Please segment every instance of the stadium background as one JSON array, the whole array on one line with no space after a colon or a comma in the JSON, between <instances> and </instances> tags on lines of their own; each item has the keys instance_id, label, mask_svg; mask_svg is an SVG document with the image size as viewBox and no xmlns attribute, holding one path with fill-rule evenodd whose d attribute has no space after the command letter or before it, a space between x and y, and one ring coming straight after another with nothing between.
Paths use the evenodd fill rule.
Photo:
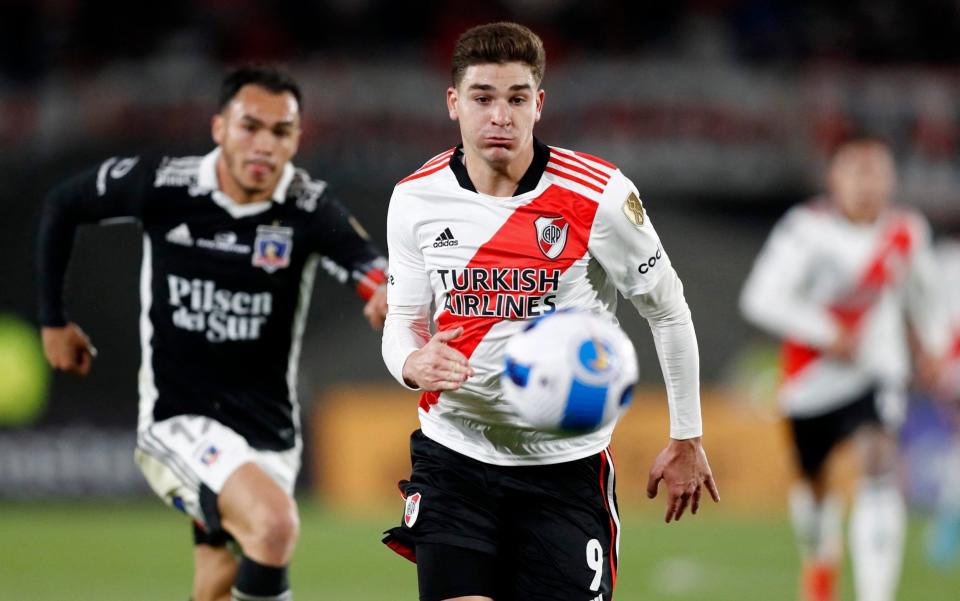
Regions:
<instances>
[{"instance_id":1,"label":"stadium background","mask_svg":"<svg viewBox=\"0 0 960 601\"><path fill-rule=\"evenodd\" d=\"M819 190L826 153L849 131L868 130L892 141L901 169L901 200L923 209L941 235L960 225L958 134L960 4L943 1L858 0L839 6L827 1L707 0L665 3L553 0L471 3L335 0L331 2L175 0L160 3L78 0L7 0L0 5L0 394L0 591L0 599L153 599L185 597L189 572L187 527L150 497L130 458L136 411L139 233L127 226L81 230L69 279L68 311L91 335L101 354L87 380L50 376L36 365L35 341L23 332L35 323L33 248L40 198L56 181L109 155L148 152L203 154L211 147L208 124L224 67L248 60L281 61L304 83L305 136L296 163L331 182L382 247L391 185L459 138L443 107L449 53L457 34L470 25L503 18L524 22L543 35L548 51L546 109L537 134L548 143L592 152L617 164L636 184L682 279L694 314L701 349L708 450L726 499L678 527L658 525L659 504L641 501L645 470L666 435L659 370L646 327L627 306L621 322L637 343L645 389L618 433L616 444L625 521L620 599L788 599L793 595L795 554L783 510L789 465L772 405L774 346L740 320L735 306L739 287L771 224L788 206ZM405 437L416 421L414 401L394 386L379 357L379 335L368 330L352 293L327 278L318 278L301 363L301 393L309 427L307 461L300 489L306 520L294 575L299 599L414 599L412 568L379 546L377 533L398 518L393 483L406 470ZM938 574L923 561L922 538L945 430L920 398L908 429L904 476L915 507L902 599L960 599L958 568Z\"/></svg>"}]
</instances>

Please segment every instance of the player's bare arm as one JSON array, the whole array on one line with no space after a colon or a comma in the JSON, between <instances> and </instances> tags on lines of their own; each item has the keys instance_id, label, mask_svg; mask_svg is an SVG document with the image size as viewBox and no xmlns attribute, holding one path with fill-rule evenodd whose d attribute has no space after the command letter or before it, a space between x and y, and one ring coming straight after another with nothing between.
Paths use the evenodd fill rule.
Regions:
<instances>
[{"instance_id":1,"label":"player's bare arm","mask_svg":"<svg viewBox=\"0 0 960 601\"><path fill-rule=\"evenodd\" d=\"M47 359L52 368L76 375L83 376L88 374L97 353L89 338L77 324L71 322L61 327L42 327L42 337L44 352Z\"/></svg>"},{"instance_id":2,"label":"player's bare arm","mask_svg":"<svg viewBox=\"0 0 960 601\"><path fill-rule=\"evenodd\" d=\"M426 345L410 354L404 364L402 374L407 384L425 391L456 390L474 373L465 356L454 348L450 347L448 343L458 338L463 332L463 328L457 328L452 330L442 331L435 334Z\"/></svg>"},{"instance_id":3,"label":"player's bare arm","mask_svg":"<svg viewBox=\"0 0 960 601\"><path fill-rule=\"evenodd\" d=\"M647 487L648 498L654 498L658 495L660 480L664 482L667 494L665 522L678 521L689 505L691 514L696 514L699 508L702 488L706 488L714 502L720 502L719 491L711 471L700 437L682 440L671 439L670 443L657 456L650 471Z\"/></svg>"}]
</instances>

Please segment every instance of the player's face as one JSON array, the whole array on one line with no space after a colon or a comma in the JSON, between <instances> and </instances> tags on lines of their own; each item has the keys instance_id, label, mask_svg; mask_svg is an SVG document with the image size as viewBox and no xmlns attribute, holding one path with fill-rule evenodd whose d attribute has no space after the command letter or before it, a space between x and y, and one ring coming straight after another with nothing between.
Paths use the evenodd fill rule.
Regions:
<instances>
[{"instance_id":1,"label":"player's face","mask_svg":"<svg viewBox=\"0 0 960 601\"><path fill-rule=\"evenodd\" d=\"M220 146L229 182L220 181L226 192L235 187L248 197L269 197L282 174L284 167L297 151L301 131L300 124L299 107L295 97L289 92L275 93L255 84L250 84L241 88L224 110L213 118L213 138Z\"/></svg>"},{"instance_id":2,"label":"player's face","mask_svg":"<svg viewBox=\"0 0 960 601\"><path fill-rule=\"evenodd\" d=\"M894 163L891 153L885 145L876 142L852 143L839 150L832 162L829 175L829 184L831 195L841 210L851 221L866 223L873 222L890 201L896 185L896 176Z\"/></svg>"},{"instance_id":3,"label":"player's face","mask_svg":"<svg viewBox=\"0 0 960 601\"><path fill-rule=\"evenodd\" d=\"M529 66L518 61L504 64L493 63L473 65L467 68L459 85L448 89L447 102L450 118L459 122L464 147L472 153L478 155L491 164L508 164L523 152L532 149L533 127L540 117L544 98L544 91L539 89Z\"/></svg>"}]
</instances>

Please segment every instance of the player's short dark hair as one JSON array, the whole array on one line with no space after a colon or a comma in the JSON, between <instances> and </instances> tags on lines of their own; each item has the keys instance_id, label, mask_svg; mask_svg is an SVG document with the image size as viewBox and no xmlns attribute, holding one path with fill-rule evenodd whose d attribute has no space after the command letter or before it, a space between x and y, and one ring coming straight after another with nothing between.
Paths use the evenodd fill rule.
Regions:
<instances>
[{"instance_id":1,"label":"player's short dark hair","mask_svg":"<svg viewBox=\"0 0 960 601\"><path fill-rule=\"evenodd\" d=\"M220 90L218 111L222 111L245 85L256 85L276 94L287 92L291 93L297 101L298 108L302 113L302 94L299 84L287 73L276 66L268 64L251 63L239 66L228 72L222 82Z\"/></svg>"},{"instance_id":2,"label":"player's short dark hair","mask_svg":"<svg viewBox=\"0 0 960 601\"><path fill-rule=\"evenodd\" d=\"M525 26L510 22L498 22L473 27L462 34L456 42L452 58L452 78L454 87L458 86L467 67L478 64L520 62L530 67L537 86L541 83L545 71L546 55L542 40L537 34Z\"/></svg>"}]
</instances>

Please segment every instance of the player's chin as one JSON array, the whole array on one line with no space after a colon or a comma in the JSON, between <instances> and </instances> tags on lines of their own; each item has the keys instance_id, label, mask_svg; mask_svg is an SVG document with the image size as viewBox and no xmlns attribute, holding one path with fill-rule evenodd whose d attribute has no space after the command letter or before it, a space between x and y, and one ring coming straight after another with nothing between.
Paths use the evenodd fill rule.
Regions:
<instances>
[{"instance_id":1,"label":"player's chin","mask_svg":"<svg viewBox=\"0 0 960 601\"><path fill-rule=\"evenodd\" d=\"M273 186L277 178L269 177L248 176L248 177L243 178L243 187L248 194L259 194L270 190Z\"/></svg>"},{"instance_id":2,"label":"player's chin","mask_svg":"<svg viewBox=\"0 0 960 601\"><path fill-rule=\"evenodd\" d=\"M484 150L484 156L488 162L497 163L506 163L512 160L517 155L512 145L503 145L489 145Z\"/></svg>"}]
</instances>

